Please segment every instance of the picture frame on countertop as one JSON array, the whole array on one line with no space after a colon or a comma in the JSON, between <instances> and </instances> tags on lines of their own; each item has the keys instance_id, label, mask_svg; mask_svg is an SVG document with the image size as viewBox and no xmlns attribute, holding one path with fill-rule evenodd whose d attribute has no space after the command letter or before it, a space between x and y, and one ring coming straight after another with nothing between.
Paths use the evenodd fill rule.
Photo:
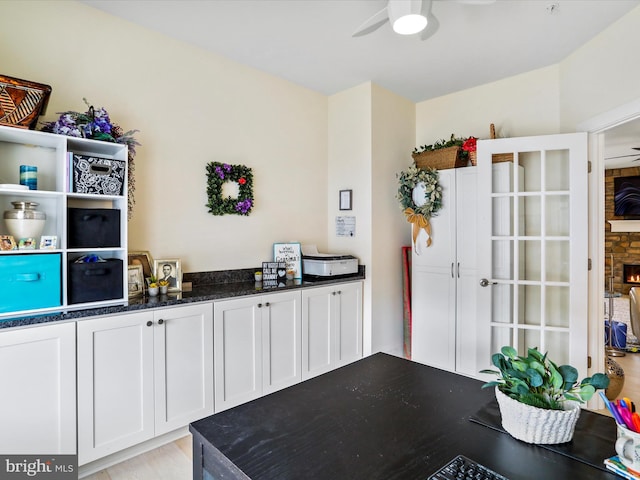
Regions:
<instances>
[{"instance_id":1,"label":"picture frame on countertop","mask_svg":"<svg viewBox=\"0 0 640 480\"><path fill-rule=\"evenodd\" d=\"M347 190L339 190L339 210L352 210L352 190L351 189Z\"/></svg>"},{"instance_id":2,"label":"picture frame on countertop","mask_svg":"<svg viewBox=\"0 0 640 480\"><path fill-rule=\"evenodd\" d=\"M180 259L173 258L175 259L162 259L154 260L154 269L155 275L159 281L165 280L169 282L167 292L180 292L182 289L182 275Z\"/></svg>"},{"instance_id":3,"label":"picture frame on countertop","mask_svg":"<svg viewBox=\"0 0 640 480\"><path fill-rule=\"evenodd\" d=\"M128 297L131 298L142 296L144 292L145 286L143 274L143 269L142 265L128 265L128 272L127 276L128 280Z\"/></svg>"},{"instance_id":4,"label":"picture frame on countertop","mask_svg":"<svg viewBox=\"0 0 640 480\"><path fill-rule=\"evenodd\" d=\"M1 251L5 251L16 250L17 246L14 237L11 235L0 235L0 249Z\"/></svg>"},{"instance_id":5,"label":"picture frame on countertop","mask_svg":"<svg viewBox=\"0 0 640 480\"><path fill-rule=\"evenodd\" d=\"M148 251L138 251L134 252L128 252L128 265L141 265L143 272L143 279L151 277L154 271L153 268L153 261L151 256Z\"/></svg>"},{"instance_id":6,"label":"picture frame on countertop","mask_svg":"<svg viewBox=\"0 0 640 480\"><path fill-rule=\"evenodd\" d=\"M48 236L42 236L41 235L39 248L42 250L55 250L57 247L57 236L52 236L46 235Z\"/></svg>"},{"instance_id":7,"label":"picture frame on countertop","mask_svg":"<svg viewBox=\"0 0 640 480\"><path fill-rule=\"evenodd\" d=\"M286 272L294 279L302 279L302 263L301 244L298 242L290 242L288 243L274 243L273 247L274 251L273 262L286 262Z\"/></svg>"}]
</instances>

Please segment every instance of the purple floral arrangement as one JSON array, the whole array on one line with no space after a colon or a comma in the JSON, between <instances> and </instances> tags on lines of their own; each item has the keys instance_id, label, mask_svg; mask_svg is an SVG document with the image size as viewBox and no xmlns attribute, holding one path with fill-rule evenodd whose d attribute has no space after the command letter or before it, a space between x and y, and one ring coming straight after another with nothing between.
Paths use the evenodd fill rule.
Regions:
<instances>
[{"instance_id":1,"label":"purple floral arrangement","mask_svg":"<svg viewBox=\"0 0 640 480\"><path fill-rule=\"evenodd\" d=\"M57 112L60 116L57 120L44 123L41 131L68 136L124 144L128 145L128 216L130 220L135 202L134 198L135 186L134 172L135 168L134 161L137 146L141 145L133 136L140 130L130 130L125 132L120 126L112 122L106 109L102 107L96 109L83 98L84 102L89 109L85 112L77 112L73 111Z\"/></svg>"}]
</instances>

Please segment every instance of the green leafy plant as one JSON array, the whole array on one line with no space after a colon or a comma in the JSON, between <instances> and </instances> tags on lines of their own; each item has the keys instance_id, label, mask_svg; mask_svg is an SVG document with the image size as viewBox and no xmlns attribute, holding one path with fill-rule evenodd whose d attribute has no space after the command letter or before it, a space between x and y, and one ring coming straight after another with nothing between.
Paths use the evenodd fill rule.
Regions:
<instances>
[{"instance_id":1,"label":"green leafy plant","mask_svg":"<svg viewBox=\"0 0 640 480\"><path fill-rule=\"evenodd\" d=\"M503 346L501 352L492 355L492 363L499 371L487 369L479 373L495 374L499 376L498 380L485 383L481 388L498 387L500 391L519 402L543 409L561 410L563 401L574 401L581 403L588 401L598 389L606 389L609 384L609 379L605 374L597 373L578 382L578 370L569 365L563 365L559 367L553 362L535 348L529 348L526 357L518 356L517 352L512 346Z\"/></svg>"},{"instance_id":2,"label":"green leafy plant","mask_svg":"<svg viewBox=\"0 0 640 480\"><path fill-rule=\"evenodd\" d=\"M426 151L432 151L456 146L461 148L460 154L460 158L467 159L469 150L461 149L465 143L470 138L475 138L473 137L464 138L460 137L456 137L455 134L451 134L451 137L447 140L441 139L429 145L424 145L414 148L413 154L425 152Z\"/></svg>"}]
</instances>

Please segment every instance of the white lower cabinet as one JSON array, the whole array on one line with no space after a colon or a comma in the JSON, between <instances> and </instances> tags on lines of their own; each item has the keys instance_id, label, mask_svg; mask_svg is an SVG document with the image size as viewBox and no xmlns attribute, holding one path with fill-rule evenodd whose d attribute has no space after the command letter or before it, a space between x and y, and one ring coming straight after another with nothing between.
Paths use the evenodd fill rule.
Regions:
<instances>
[{"instance_id":1,"label":"white lower cabinet","mask_svg":"<svg viewBox=\"0 0 640 480\"><path fill-rule=\"evenodd\" d=\"M294 384L301 380L301 297L300 291L289 291L214 302L214 337L215 405L216 413Z\"/></svg>"},{"instance_id":2,"label":"white lower cabinet","mask_svg":"<svg viewBox=\"0 0 640 480\"><path fill-rule=\"evenodd\" d=\"M354 282L323 287L306 289L302 291L303 304L302 309L302 376L304 380L329 371L362 358L362 282Z\"/></svg>"},{"instance_id":3,"label":"white lower cabinet","mask_svg":"<svg viewBox=\"0 0 640 480\"><path fill-rule=\"evenodd\" d=\"M213 413L213 330L212 305L208 304L192 305L79 321L77 325L78 375L78 462L82 465L181 427Z\"/></svg>"},{"instance_id":4,"label":"white lower cabinet","mask_svg":"<svg viewBox=\"0 0 640 480\"><path fill-rule=\"evenodd\" d=\"M76 454L76 360L75 353L76 329L74 322L3 331L0 335L0 383L2 390L0 397L0 453L5 454Z\"/></svg>"}]
</instances>

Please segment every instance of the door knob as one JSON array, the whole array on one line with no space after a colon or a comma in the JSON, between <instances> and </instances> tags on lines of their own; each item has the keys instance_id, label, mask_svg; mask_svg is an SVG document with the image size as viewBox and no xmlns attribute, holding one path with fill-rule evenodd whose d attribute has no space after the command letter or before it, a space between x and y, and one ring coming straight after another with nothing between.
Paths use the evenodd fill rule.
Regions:
<instances>
[{"instance_id":1,"label":"door knob","mask_svg":"<svg viewBox=\"0 0 640 480\"><path fill-rule=\"evenodd\" d=\"M497 282L492 282L485 278L484 278L480 280L480 286L485 287L489 286L490 285L497 284Z\"/></svg>"}]
</instances>

